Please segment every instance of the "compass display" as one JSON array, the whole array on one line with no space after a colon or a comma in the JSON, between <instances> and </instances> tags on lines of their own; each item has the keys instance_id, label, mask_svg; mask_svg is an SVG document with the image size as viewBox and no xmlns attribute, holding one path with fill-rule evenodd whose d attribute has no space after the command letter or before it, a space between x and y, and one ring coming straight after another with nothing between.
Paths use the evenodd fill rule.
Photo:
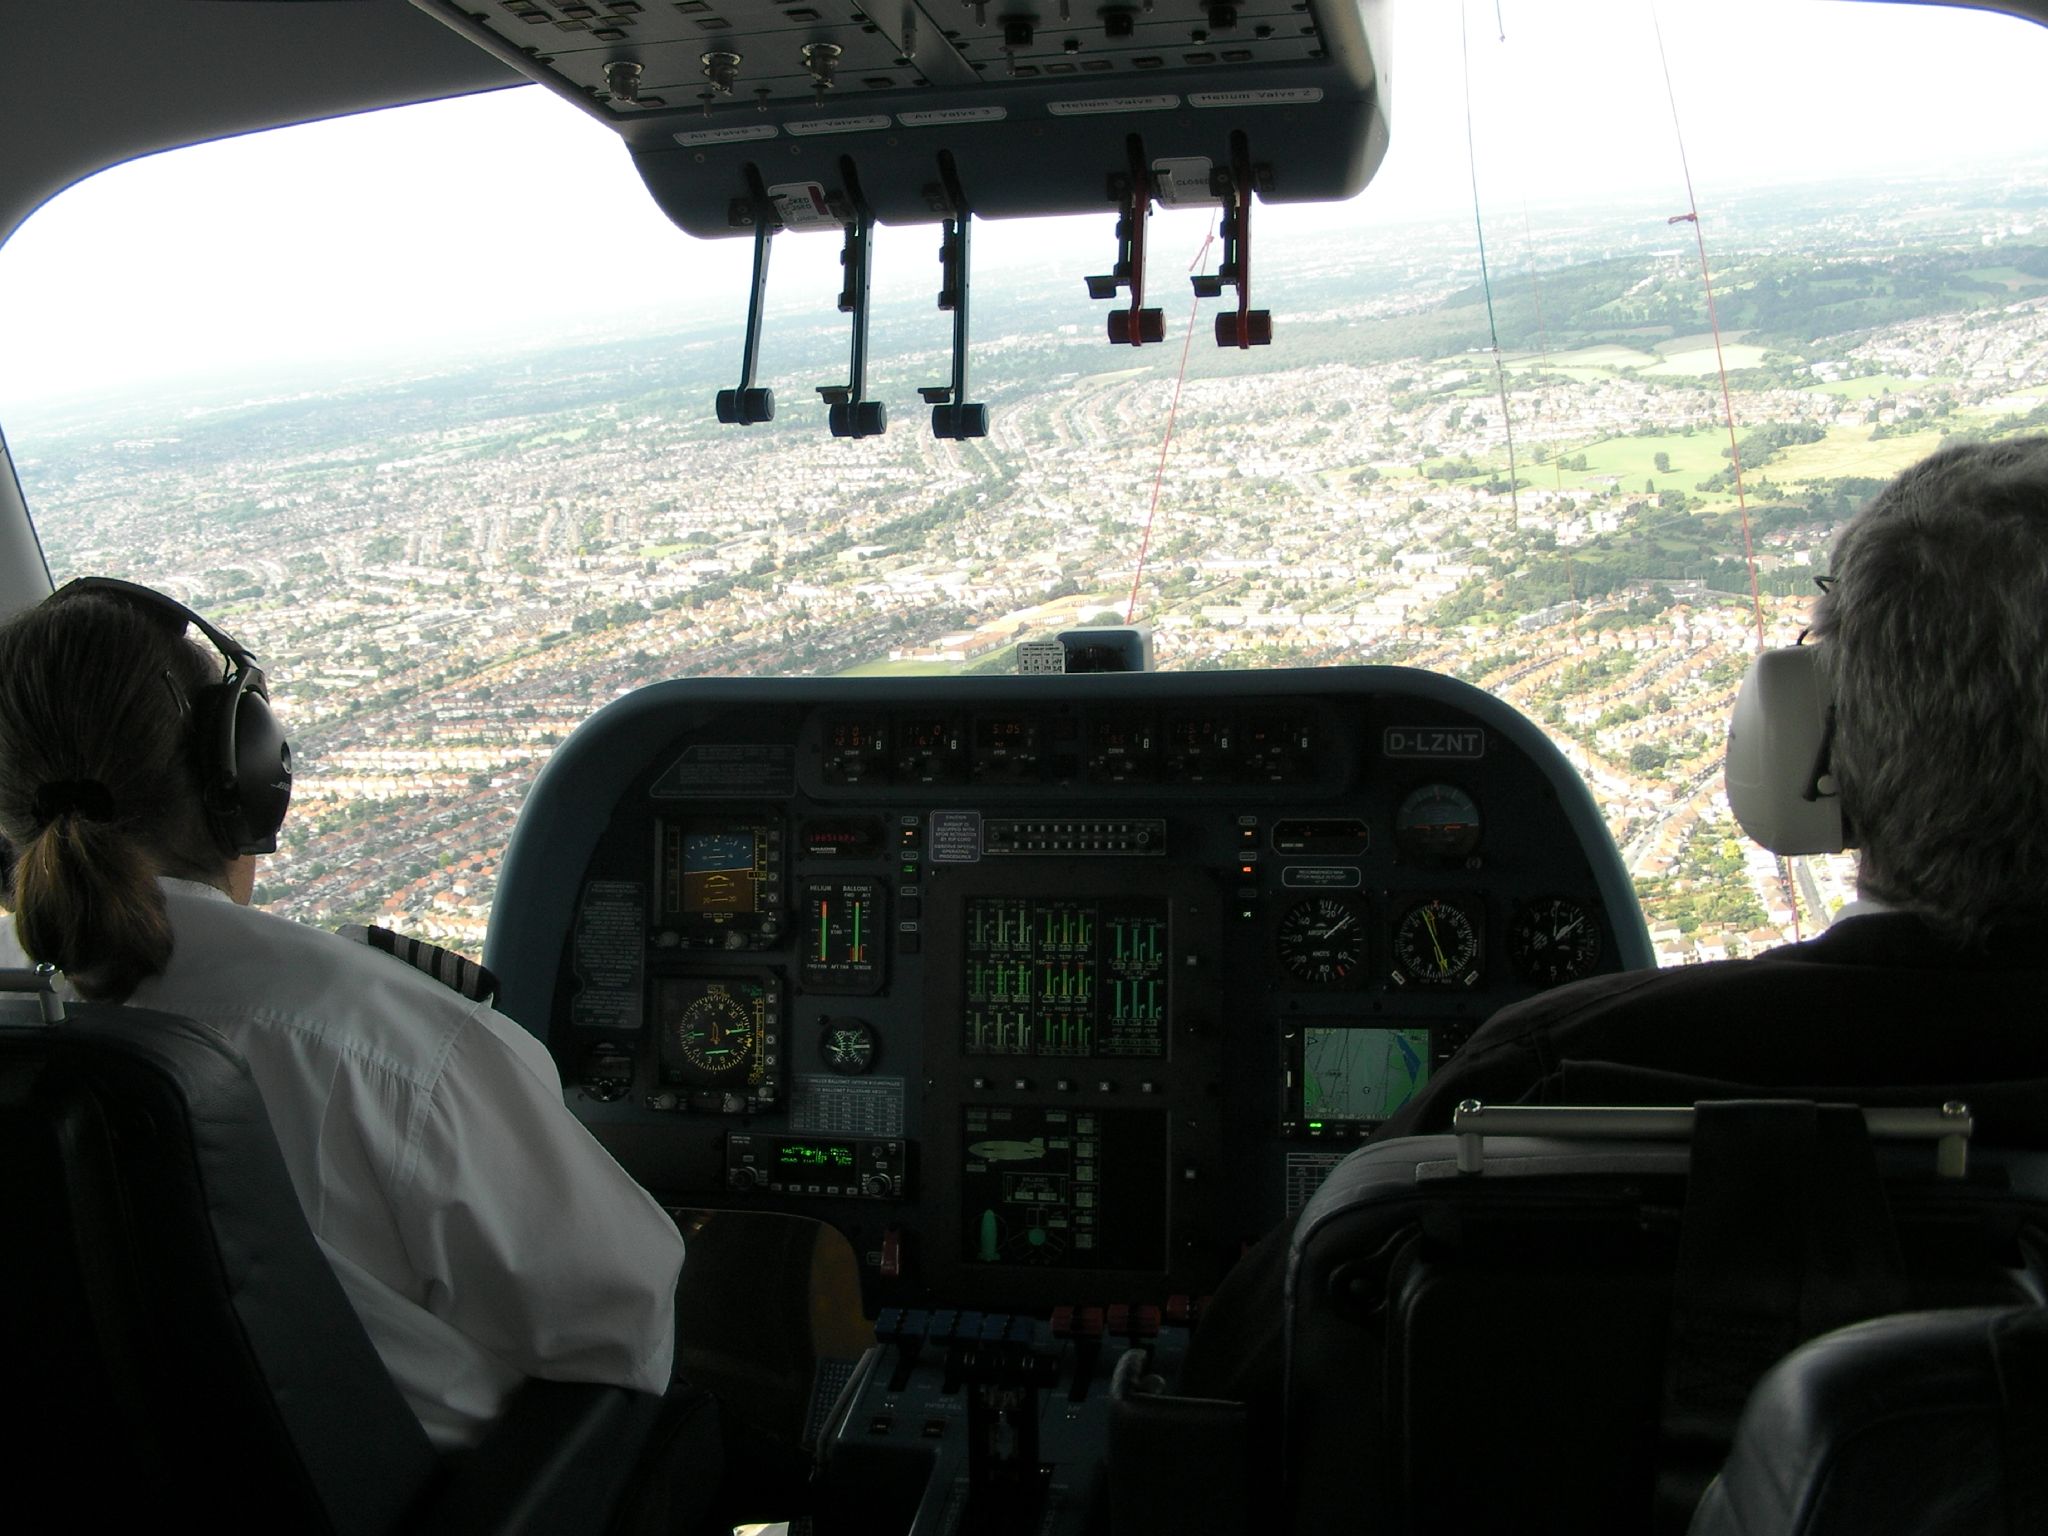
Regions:
<instances>
[{"instance_id":1,"label":"compass display","mask_svg":"<svg viewBox=\"0 0 2048 1536\"><path fill-rule=\"evenodd\" d=\"M659 1078L664 1085L689 1091L692 1107L738 1110L772 1104L779 1090L780 995L772 979L753 977L663 977L656 984L656 1013L659 1029Z\"/></svg>"}]
</instances>

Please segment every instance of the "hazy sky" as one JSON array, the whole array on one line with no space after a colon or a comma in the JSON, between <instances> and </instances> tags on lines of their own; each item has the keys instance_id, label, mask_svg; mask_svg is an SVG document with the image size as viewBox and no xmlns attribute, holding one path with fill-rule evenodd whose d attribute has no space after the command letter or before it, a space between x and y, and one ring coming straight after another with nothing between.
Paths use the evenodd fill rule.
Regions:
<instances>
[{"instance_id":1,"label":"hazy sky","mask_svg":"<svg viewBox=\"0 0 2048 1536\"><path fill-rule=\"evenodd\" d=\"M728 316L745 301L746 241L691 242L659 215L610 131L536 87L257 135L114 167L53 200L0 249L0 421L56 397L306 360L334 360L616 321L577 284L532 297L531 273L601 270L630 274L621 296L665 293L664 322ZM1664 0L1659 12L1701 207L1764 182L1996 163L2048 151L2048 115L2038 111L2039 82L2048 76L2048 30L1988 13L1818 0ZM1647 0L1466 0L1479 171L1489 222L1635 190L1678 213L1685 200ZM1334 219L1375 226L1471 210L1458 4L1424 0L1399 7L1389 59L1394 147L1376 183L1343 209L1279 207L1263 215L1266 237ZM1053 257L1084 273L1105 263L1112 238L1109 213L1085 219L985 225L976 234L977 277ZM824 235L779 240L774 294L804 296L835 291L837 240ZM878 290L929 289L935 278L930 229L882 232L875 261ZM1199 243L1206 220L1186 213L1161 222L1154 246L1162 273L1178 273Z\"/></svg>"}]
</instances>

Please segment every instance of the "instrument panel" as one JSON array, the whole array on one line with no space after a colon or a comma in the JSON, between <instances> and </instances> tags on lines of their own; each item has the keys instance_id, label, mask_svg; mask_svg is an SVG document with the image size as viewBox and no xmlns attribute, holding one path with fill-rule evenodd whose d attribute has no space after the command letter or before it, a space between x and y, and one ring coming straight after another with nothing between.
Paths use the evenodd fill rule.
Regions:
<instances>
[{"instance_id":1,"label":"instrument panel","mask_svg":"<svg viewBox=\"0 0 2048 1536\"><path fill-rule=\"evenodd\" d=\"M1161 1302L1210 1290L1244 1242L1297 1208L1346 1148L1400 1108L1498 1006L1577 976L1648 963L1648 942L1619 860L1582 784L1535 727L1497 700L1453 680L1395 667L1292 672L832 682L675 682L640 691L597 715L560 750L539 781L508 856L490 941L504 1008L548 1041L574 1109L636 1176L670 1205L766 1205L830 1219L854 1239L876 1304L1027 1308L1096 1301Z\"/></svg>"}]
</instances>

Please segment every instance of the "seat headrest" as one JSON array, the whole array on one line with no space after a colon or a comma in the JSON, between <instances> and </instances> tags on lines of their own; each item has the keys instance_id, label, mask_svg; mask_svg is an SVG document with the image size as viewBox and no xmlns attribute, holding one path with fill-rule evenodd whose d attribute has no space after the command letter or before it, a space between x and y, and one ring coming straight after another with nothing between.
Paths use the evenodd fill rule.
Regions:
<instances>
[{"instance_id":1,"label":"seat headrest","mask_svg":"<svg viewBox=\"0 0 2048 1536\"><path fill-rule=\"evenodd\" d=\"M1841 852L1850 845L1839 796L1824 758L1828 747L1830 699L1818 666L1818 647L1792 646L1763 651L1753 660L1743 681L1732 713L1724 772L1727 797L1736 820L1751 838L1774 853L1789 855Z\"/></svg>"}]
</instances>

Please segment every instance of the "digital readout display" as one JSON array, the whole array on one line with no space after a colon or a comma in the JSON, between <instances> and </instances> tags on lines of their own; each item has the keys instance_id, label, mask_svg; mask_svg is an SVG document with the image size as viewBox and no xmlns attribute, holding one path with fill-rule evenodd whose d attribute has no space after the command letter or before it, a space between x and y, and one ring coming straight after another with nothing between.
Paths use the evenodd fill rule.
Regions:
<instances>
[{"instance_id":1,"label":"digital readout display","mask_svg":"<svg viewBox=\"0 0 2048 1536\"><path fill-rule=\"evenodd\" d=\"M775 1143L774 1158L775 1166L780 1170L791 1172L834 1172L851 1174L855 1167L856 1157L852 1144L833 1141L803 1141L784 1139Z\"/></svg>"},{"instance_id":2,"label":"digital readout display","mask_svg":"<svg viewBox=\"0 0 2048 1536\"><path fill-rule=\"evenodd\" d=\"M1163 1057L1166 1053L1169 983L1167 904L1154 899L970 898L963 913L964 953L963 1046L969 1053L1049 1057Z\"/></svg>"}]
</instances>

